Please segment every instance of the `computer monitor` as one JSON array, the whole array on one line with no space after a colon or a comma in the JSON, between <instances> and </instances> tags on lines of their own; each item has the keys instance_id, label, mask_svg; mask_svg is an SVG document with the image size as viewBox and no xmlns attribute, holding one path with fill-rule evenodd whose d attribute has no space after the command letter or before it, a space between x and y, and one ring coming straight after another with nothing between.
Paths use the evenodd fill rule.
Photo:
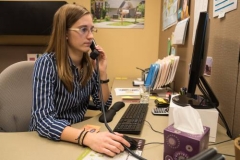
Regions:
<instances>
[{"instance_id":1,"label":"computer monitor","mask_svg":"<svg viewBox=\"0 0 240 160\"><path fill-rule=\"evenodd\" d=\"M190 67L189 72L189 80L188 84L187 93L183 95L179 95L172 98L173 103L182 106L190 105L194 108L201 109L205 109L218 107L219 103L216 97L211 88L208 84L203 75L205 67L206 59L207 55L208 39L208 29L209 17L207 12L201 12L199 16L199 19L196 32L195 41L193 49L192 58ZM196 95L195 92L198 85L199 90L201 91L202 95Z\"/></svg>"}]
</instances>

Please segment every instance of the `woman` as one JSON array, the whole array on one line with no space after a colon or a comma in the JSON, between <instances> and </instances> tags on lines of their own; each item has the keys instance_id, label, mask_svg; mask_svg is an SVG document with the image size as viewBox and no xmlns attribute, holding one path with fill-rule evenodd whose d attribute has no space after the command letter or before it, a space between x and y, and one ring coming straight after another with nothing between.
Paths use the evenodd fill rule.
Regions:
<instances>
[{"instance_id":1,"label":"woman","mask_svg":"<svg viewBox=\"0 0 240 160\"><path fill-rule=\"evenodd\" d=\"M92 133L88 132L83 129L78 129L71 127L71 124L81 122L87 109L90 97L90 94L97 108L101 110L101 102L99 98L99 83L97 79L98 74L96 72L96 63L89 58L88 52L93 39L93 32L97 30L93 27L92 16L86 8L73 4L66 4L58 9L54 16L52 34L45 54L38 58L35 64L33 82L33 101L32 114L30 126L30 131L37 131L39 135L54 140L61 140L80 144L78 145L87 146L96 151L110 156L114 156L124 150L123 144L129 147L131 146L122 136L124 135L118 133L114 134L107 132ZM101 83L103 99L106 109L108 109L112 102L112 97L109 90L107 82L107 58L104 51L100 46L96 46L96 48L100 53L99 58L99 68Z\"/></svg>"}]
</instances>

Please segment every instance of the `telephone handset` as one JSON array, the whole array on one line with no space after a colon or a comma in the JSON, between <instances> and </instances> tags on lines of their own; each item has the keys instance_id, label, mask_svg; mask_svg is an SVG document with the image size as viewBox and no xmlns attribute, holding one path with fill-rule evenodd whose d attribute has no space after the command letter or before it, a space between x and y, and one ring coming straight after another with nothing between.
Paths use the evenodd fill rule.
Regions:
<instances>
[{"instance_id":1,"label":"telephone handset","mask_svg":"<svg viewBox=\"0 0 240 160\"><path fill-rule=\"evenodd\" d=\"M90 47L92 51L90 54L90 57L94 60L98 57L99 53L96 48L95 45L96 47L96 43L94 39L92 41L92 45L91 43Z\"/></svg>"}]
</instances>

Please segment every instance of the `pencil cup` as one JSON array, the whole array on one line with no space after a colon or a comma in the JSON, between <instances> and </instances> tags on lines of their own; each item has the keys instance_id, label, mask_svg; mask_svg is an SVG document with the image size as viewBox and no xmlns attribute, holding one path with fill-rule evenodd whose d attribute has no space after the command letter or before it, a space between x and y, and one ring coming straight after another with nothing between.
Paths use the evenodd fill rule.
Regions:
<instances>
[{"instance_id":1,"label":"pencil cup","mask_svg":"<svg viewBox=\"0 0 240 160\"><path fill-rule=\"evenodd\" d=\"M139 86L140 88L140 103L149 103L150 90L150 86L141 85Z\"/></svg>"}]
</instances>

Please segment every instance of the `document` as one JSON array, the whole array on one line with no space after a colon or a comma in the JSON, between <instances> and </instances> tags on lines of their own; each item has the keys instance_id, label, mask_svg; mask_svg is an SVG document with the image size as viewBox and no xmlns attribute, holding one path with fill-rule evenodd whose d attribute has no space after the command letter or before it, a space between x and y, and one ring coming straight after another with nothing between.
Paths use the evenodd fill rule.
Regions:
<instances>
[{"instance_id":1,"label":"document","mask_svg":"<svg viewBox=\"0 0 240 160\"><path fill-rule=\"evenodd\" d=\"M173 59L173 66L170 78L170 82L169 80L168 83L171 83L174 79L176 72L180 57L178 56L174 56Z\"/></svg>"},{"instance_id":2,"label":"document","mask_svg":"<svg viewBox=\"0 0 240 160\"><path fill-rule=\"evenodd\" d=\"M162 80L163 85L165 85L169 74L170 72L171 60L170 59L166 59L166 67L164 71L162 72L164 73L163 76L163 82Z\"/></svg>"},{"instance_id":3,"label":"document","mask_svg":"<svg viewBox=\"0 0 240 160\"><path fill-rule=\"evenodd\" d=\"M162 66L161 70L162 69L160 77L159 82L157 86L157 88L161 87L163 85L164 77L166 72L167 64L164 58L161 64L161 68Z\"/></svg>"},{"instance_id":4,"label":"document","mask_svg":"<svg viewBox=\"0 0 240 160\"><path fill-rule=\"evenodd\" d=\"M160 67L158 71L154 85L153 90L160 89L164 86L165 86L172 82L174 79L178 64L179 60L179 56L170 55L161 60L159 60L155 63L158 63Z\"/></svg>"},{"instance_id":5,"label":"document","mask_svg":"<svg viewBox=\"0 0 240 160\"><path fill-rule=\"evenodd\" d=\"M195 0L194 13L193 32L192 41L192 45L194 45L195 39L196 30L199 19L200 12L207 12L208 4L208 0Z\"/></svg>"},{"instance_id":6,"label":"document","mask_svg":"<svg viewBox=\"0 0 240 160\"><path fill-rule=\"evenodd\" d=\"M177 24L175 28L174 35L174 39L173 43L176 44L182 44L182 46L185 42L186 33L188 25L189 19L189 17L185 19L177 23Z\"/></svg>"},{"instance_id":7,"label":"document","mask_svg":"<svg viewBox=\"0 0 240 160\"><path fill-rule=\"evenodd\" d=\"M213 17L219 16L219 14L228 12L233 10L237 8L237 0L214 0L213 3Z\"/></svg>"},{"instance_id":8,"label":"document","mask_svg":"<svg viewBox=\"0 0 240 160\"><path fill-rule=\"evenodd\" d=\"M117 96L122 95L140 95L140 91L139 88L115 88L115 92Z\"/></svg>"}]
</instances>

